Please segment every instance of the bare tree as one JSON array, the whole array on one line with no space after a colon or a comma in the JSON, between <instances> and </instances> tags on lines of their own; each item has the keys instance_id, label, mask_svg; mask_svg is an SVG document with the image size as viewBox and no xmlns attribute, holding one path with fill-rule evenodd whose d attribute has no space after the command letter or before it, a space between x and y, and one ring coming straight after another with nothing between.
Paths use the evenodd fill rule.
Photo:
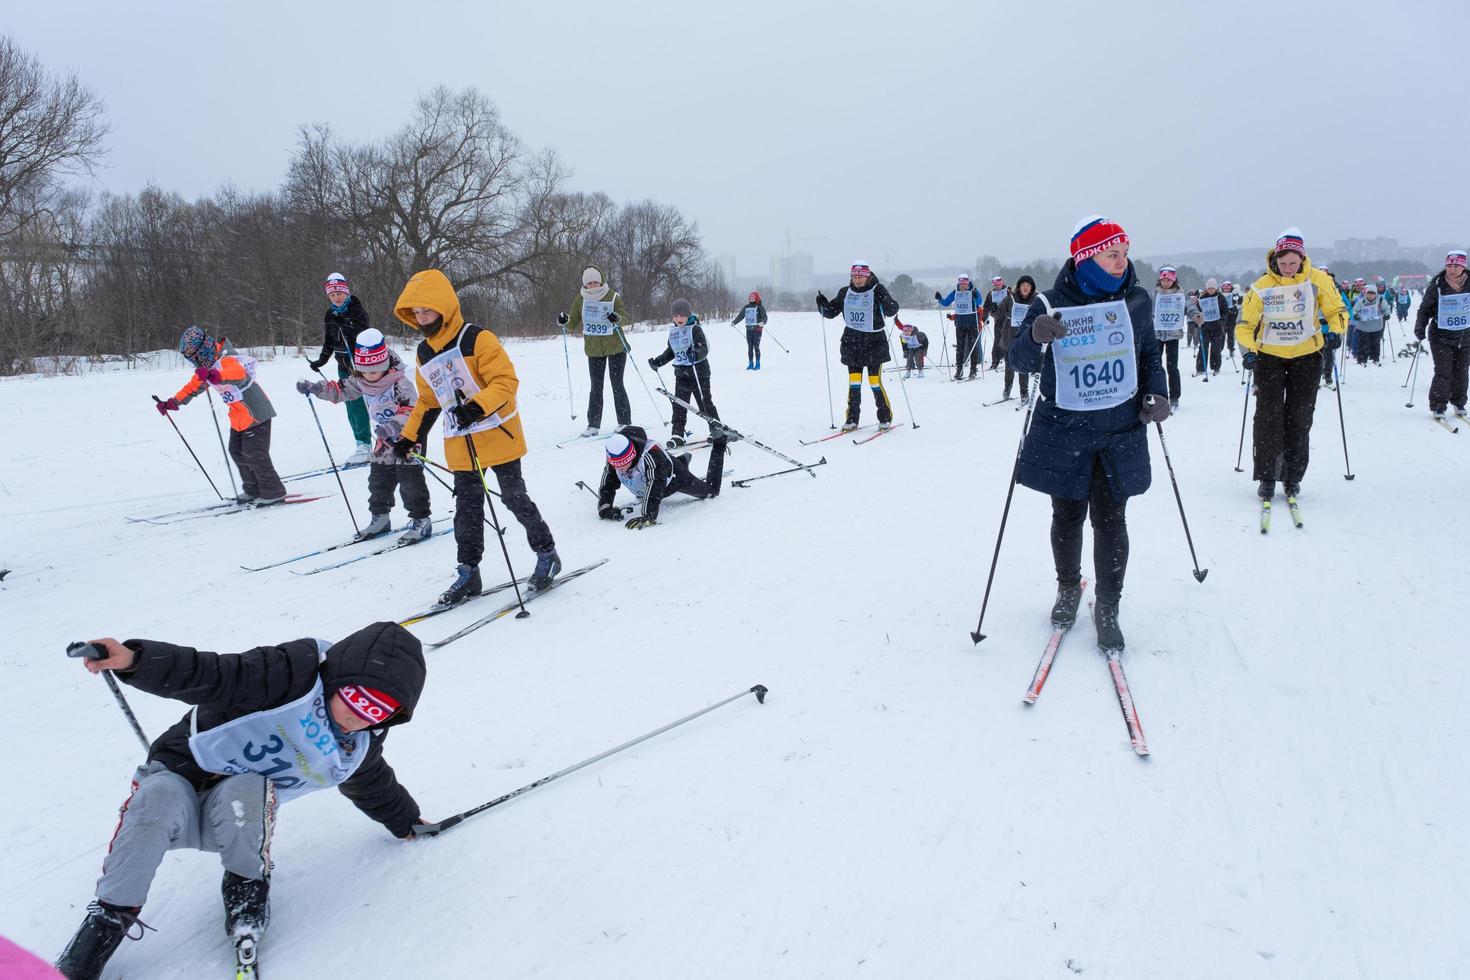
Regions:
<instances>
[{"instance_id":1,"label":"bare tree","mask_svg":"<svg viewBox=\"0 0 1470 980\"><path fill-rule=\"evenodd\" d=\"M90 173L102 154L102 142L109 129L102 117L103 106L97 95L74 75L56 77L47 72L37 59L20 49L9 36L0 36L0 236L16 234L49 209L63 174Z\"/></svg>"}]
</instances>

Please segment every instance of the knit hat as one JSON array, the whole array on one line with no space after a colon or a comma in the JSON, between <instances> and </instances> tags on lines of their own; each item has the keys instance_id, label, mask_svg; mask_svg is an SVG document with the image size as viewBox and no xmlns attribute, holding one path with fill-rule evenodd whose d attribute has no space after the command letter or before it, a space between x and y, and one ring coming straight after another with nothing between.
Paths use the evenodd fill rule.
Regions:
<instances>
[{"instance_id":1,"label":"knit hat","mask_svg":"<svg viewBox=\"0 0 1470 980\"><path fill-rule=\"evenodd\" d=\"M761 297L758 291L752 291L748 297L749 302L753 302L758 304L761 303Z\"/></svg>"},{"instance_id":2,"label":"knit hat","mask_svg":"<svg viewBox=\"0 0 1470 980\"><path fill-rule=\"evenodd\" d=\"M1092 215L1081 220L1075 228L1070 241L1070 252L1075 265L1119 244L1127 244L1130 240L1121 226L1107 218L1097 215Z\"/></svg>"},{"instance_id":3,"label":"knit hat","mask_svg":"<svg viewBox=\"0 0 1470 980\"><path fill-rule=\"evenodd\" d=\"M692 307L687 299L680 298L674 300L671 306L671 312L673 316L682 316L687 317L692 315Z\"/></svg>"},{"instance_id":4,"label":"knit hat","mask_svg":"<svg viewBox=\"0 0 1470 980\"><path fill-rule=\"evenodd\" d=\"M1283 251L1292 251L1305 256L1305 249L1303 235L1299 229L1292 227L1281 232L1275 244L1275 251L1279 253Z\"/></svg>"},{"instance_id":5,"label":"knit hat","mask_svg":"<svg viewBox=\"0 0 1470 980\"><path fill-rule=\"evenodd\" d=\"M604 282L602 274L598 268L589 266L582 272L582 285L585 286L594 281L599 282Z\"/></svg>"},{"instance_id":6,"label":"knit hat","mask_svg":"<svg viewBox=\"0 0 1470 980\"><path fill-rule=\"evenodd\" d=\"M1353 280L1353 285L1363 285L1367 282L1364 277L1358 277Z\"/></svg>"},{"instance_id":7,"label":"knit hat","mask_svg":"<svg viewBox=\"0 0 1470 980\"><path fill-rule=\"evenodd\" d=\"M1177 271L1174 267L1166 265L1160 268L1158 276L1160 281L1167 280L1171 282L1177 282Z\"/></svg>"},{"instance_id":8,"label":"knit hat","mask_svg":"<svg viewBox=\"0 0 1470 980\"><path fill-rule=\"evenodd\" d=\"M327 277L323 284L325 292L330 293L335 291L339 291L350 294L350 288L348 282L343 274L334 272Z\"/></svg>"},{"instance_id":9,"label":"knit hat","mask_svg":"<svg viewBox=\"0 0 1470 980\"><path fill-rule=\"evenodd\" d=\"M1463 268L1467 266L1467 253L1463 250L1456 249L1448 252L1445 259L1445 266L1458 266Z\"/></svg>"},{"instance_id":10,"label":"knit hat","mask_svg":"<svg viewBox=\"0 0 1470 980\"><path fill-rule=\"evenodd\" d=\"M196 325L191 325L182 332L178 347L180 354L196 366L206 367L214 363L215 357L215 342L204 330Z\"/></svg>"},{"instance_id":11,"label":"knit hat","mask_svg":"<svg viewBox=\"0 0 1470 980\"><path fill-rule=\"evenodd\" d=\"M605 444L605 450L608 463L615 469L624 469L631 465L637 457L636 447L628 437L619 431L610 435Z\"/></svg>"},{"instance_id":12,"label":"knit hat","mask_svg":"<svg viewBox=\"0 0 1470 980\"><path fill-rule=\"evenodd\" d=\"M1209 277L1204 285L1206 290L1219 288L1219 282L1213 277Z\"/></svg>"},{"instance_id":13,"label":"knit hat","mask_svg":"<svg viewBox=\"0 0 1470 980\"><path fill-rule=\"evenodd\" d=\"M993 287L1004 286L1004 281L1003 277L999 276L992 277L991 283Z\"/></svg>"},{"instance_id":14,"label":"knit hat","mask_svg":"<svg viewBox=\"0 0 1470 980\"><path fill-rule=\"evenodd\" d=\"M1224 290L1233 288L1233 283L1229 280L1225 280L1221 285L1221 289Z\"/></svg>"},{"instance_id":15,"label":"knit hat","mask_svg":"<svg viewBox=\"0 0 1470 980\"><path fill-rule=\"evenodd\" d=\"M385 722L401 708L400 702L382 691L362 685L344 685L337 692L346 706L351 712L370 724L375 725Z\"/></svg>"},{"instance_id":16,"label":"knit hat","mask_svg":"<svg viewBox=\"0 0 1470 980\"><path fill-rule=\"evenodd\" d=\"M871 277L872 273L870 268L867 262L859 260L853 262L850 268L850 276L855 276L859 275Z\"/></svg>"},{"instance_id":17,"label":"knit hat","mask_svg":"<svg viewBox=\"0 0 1470 980\"><path fill-rule=\"evenodd\" d=\"M374 328L367 328L360 333L353 347L353 366L360 371L386 371L390 361L389 352L385 339L381 332Z\"/></svg>"},{"instance_id":18,"label":"knit hat","mask_svg":"<svg viewBox=\"0 0 1470 980\"><path fill-rule=\"evenodd\" d=\"M957 283L967 283L971 281L969 273L961 273L957 278Z\"/></svg>"},{"instance_id":19,"label":"knit hat","mask_svg":"<svg viewBox=\"0 0 1470 980\"><path fill-rule=\"evenodd\" d=\"M1331 276L1331 270L1326 264L1317 267L1320 271Z\"/></svg>"}]
</instances>

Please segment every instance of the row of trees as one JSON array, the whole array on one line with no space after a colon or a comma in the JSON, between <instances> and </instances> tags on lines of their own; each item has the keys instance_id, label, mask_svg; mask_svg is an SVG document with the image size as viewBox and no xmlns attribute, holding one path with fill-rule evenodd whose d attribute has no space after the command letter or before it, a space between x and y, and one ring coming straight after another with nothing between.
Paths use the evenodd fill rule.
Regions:
<instances>
[{"instance_id":1,"label":"row of trees","mask_svg":"<svg viewBox=\"0 0 1470 980\"><path fill-rule=\"evenodd\" d=\"M399 329L390 307L408 276L427 267L442 268L458 288L467 316L510 336L554 333L556 313L569 307L585 265L598 265L638 318L661 317L673 295L687 295L700 309L728 316L741 304L703 254L698 228L673 207L650 200L626 204L569 188L569 173L552 152L531 152L505 127L493 103L477 90L435 89L419 98L409 124L381 142L349 142L322 126L304 127L281 188L265 193L242 193L230 187L195 202L152 186L135 195L97 197L65 187L66 178L89 174L99 162L106 130L99 97L74 77L56 78L9 40L0 37L0 375L32 370L39 359L139 353L173 346L182 327L193 322L250 346L319 344L325 274L342 271L376 323L390 333Z\"/></svg>"}]
</instances>

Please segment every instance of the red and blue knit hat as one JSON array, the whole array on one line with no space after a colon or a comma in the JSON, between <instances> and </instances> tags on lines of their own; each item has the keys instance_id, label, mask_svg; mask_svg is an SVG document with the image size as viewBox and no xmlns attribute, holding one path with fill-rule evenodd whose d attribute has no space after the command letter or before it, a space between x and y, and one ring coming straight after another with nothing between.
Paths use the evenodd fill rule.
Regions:
<instances>
[{"instance_id":1,"label":"red and blue knit hat","mask_svg":"<svg viewBox=\"0 0 1470 980\"><path fill-rule=\"evenodd\" d=\"M345 685L337 692L349 710L363 720L373 725L383 724L401 708L400 702L384 692L364 686L356 685Z\"/></svg>"},{"instance_id":2,"label":"red and blue knit hat","mask_svg":"<svg viewBox=\"0 0 1470 980\"><path fill-rule=\"evenodd\" d=\"M624 469L632 465L638 455L635 447L631 440L620 431L611 435L606 442L605 450L608 463L615 469Z\"/></svg>"},{"instance_id":3,"label":"red and blue knit hat","mask_svg":"<svg viewBox=\"0 0 1470 980\"><path fill-rule=\"evenodd\" d=\"M850 269L850 276L856 276L860 275L864 276L871 277L872 273L870 267L867 262L859 260L852 263Z\"/></svg>"},{"instance_id":4,"label":"red and blue knit hat","mask_svg":"<svg viewBox=\"0 0 1470 980\"><path fill-rule=\"evenodd\" d=\"M1168 280L1177 283L1177 270L1171 266L1165 265L1160 268L1158 275L1159 281Z\"/></svg>"},{"instance_id":5,"label":"red and blue knit hat","mask_svg":"<svg viewBox=\"0 0 1470 980\"><path fill-rule=\"evenodd\" d=\"M1287 229L1280 234L1275 244L1275 250L1278 254L1283 251L1291 251L1306 256L1303 235L1299 229L1293 227Z\"/></svg>"},{"instance_id":6,"label":"red and blue knit hat","mask_svg":"<svg viewBox=\"0 0 1470 980\"><path fill-rule=\"evenodd\" d=\"M375 328L369 328L362 331L354 343L353 352L353 364L358 371L387 371L390 361L389 351L383 334Z\"/></svg>"},{"instance_id":7,"label":"red and blue knit hat","mask_svg":"<svg viewBox=\"0 0 1470 980\"><path fill-rule=\"evenodd\" d=\"M1070 240L1070 250L1074 265L1120 244L1128 244L1130 240L1122 227L1112 220L1099 215L1093 215L1082 219L1077 225Z\"/></svg>"},{"instance_id":8,"label":"red and blue knit hat","mask_svg":"<svg viewBox=\"0 0 1470 980\"><path fill-rule=\"evenodd\" d=\"M350 286L345 276L340 273L331 273L323 283L325 292L330 293L335 291L339 291L350 294Z\"/></svg>"},{"instance_id":9,"label":"red and blue knit hat","mask_svg":"<svg viewBox=\"0 0 1470 980\"><path fill-rule=\"evenodd\" d=\"M1445 267L1458 266L1463 268L1467 266L1467 253L1463 250L1456 249L1448 252L1445 259Z\"/></svg>"}]
</instances>

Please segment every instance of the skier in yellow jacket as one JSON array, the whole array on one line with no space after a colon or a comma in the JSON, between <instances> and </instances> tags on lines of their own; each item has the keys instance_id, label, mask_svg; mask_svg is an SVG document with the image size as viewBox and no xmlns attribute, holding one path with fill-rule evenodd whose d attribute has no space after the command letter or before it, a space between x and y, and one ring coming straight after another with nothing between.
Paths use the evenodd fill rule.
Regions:
<instances>
[{"instance_id":1,"label":"skier in yellow jacket","mask_svg":"<svg viewBox=\"0 0 1470 980\"><path fill-rule=\"evenodd\" d=\"M1268 272L1254 282L1244 297L1236 329L1236 339L1245 352L1242 364L1254 372L1257 400L1253 428L1253 470L1261 500L1268 502L1274 497L1276 479L1282 479L1287 498L1296 498L1309 461L1309 440L1322 365L1324 335L1318 328L1319 313L1331 333L1341 337L1347 329L1347 312L1332 278L1311 265L1300 230L1290 228L1283 232L1267 255Z\"/></svg>"},{"instance_id":2,"label":"skier in yellow jacket","mask_svg":"<svg viewBox=\"0 0 1470 980\"><path fill-rule=\"evenodd\" d=\"M533 591L547 588L562 567L550 530L527 491L519 461L528 452L515 399L519 381L509 356L492 331L464 321L457 296L446 275L434 268L414 274L395 303L395 315L425 338L416 350L418 401L393 449L405 457L444 410L444 455L454 475L455 502L454 529L458 553L457 577L438 602L447 607L477 595L483 588L478 567L484 551L484 470L495 473L502 501L526 530L528 542L538 559L528 584Z\"/></svg>"}]
</instances>

